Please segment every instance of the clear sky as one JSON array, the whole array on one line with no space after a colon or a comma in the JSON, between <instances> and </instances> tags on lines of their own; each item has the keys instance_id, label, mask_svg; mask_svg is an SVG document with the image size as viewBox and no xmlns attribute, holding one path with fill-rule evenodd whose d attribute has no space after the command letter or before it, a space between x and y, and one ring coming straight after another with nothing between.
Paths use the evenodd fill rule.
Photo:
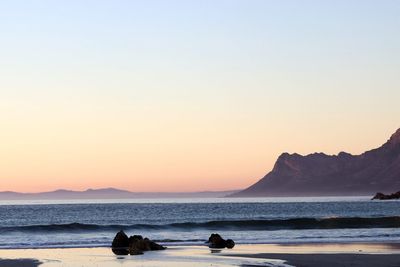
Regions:
<instances>
[{"instance_id":1,"label":"clear sky","mask_svg":"<svg viewBox=\"0 0 400 267\"><path fill-rule=\"evenodd\" d=\"M257 1L247 0L151 1L98 1L14 1L0 1L0 189L30 192L51 190L59 188L76 189L115 187L138 191L190 191L236 189L246 187L259 179L272 168L275 160L284 151L302 153L323 152L330 154L346 151L356 154L381 145L400 125L400 1Z\"/></svg>"}]
</instances>

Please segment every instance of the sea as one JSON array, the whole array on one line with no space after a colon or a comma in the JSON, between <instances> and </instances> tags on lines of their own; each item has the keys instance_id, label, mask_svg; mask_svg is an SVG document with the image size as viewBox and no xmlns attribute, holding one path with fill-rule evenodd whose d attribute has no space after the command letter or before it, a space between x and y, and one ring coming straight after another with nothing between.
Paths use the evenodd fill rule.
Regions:
<instances>
[{"instance_id":1,"label":"sea","mask_svg":"<svg viewBox=\"0 0 400 267\"><path fill-rule=\"evenodd\" d=\"M400 201L373 201L368 197L315 197L313 198L236 198L160 199L88 200L4 201L0 201L0 248L53 248L76 247L109 247L118 230L123 230L129 235L141 235L167 246L204 244L211 233L219 233L225 238L233 239L237 244L265 244L351 242L400 242Z\"/></svg>"}]
</instances>

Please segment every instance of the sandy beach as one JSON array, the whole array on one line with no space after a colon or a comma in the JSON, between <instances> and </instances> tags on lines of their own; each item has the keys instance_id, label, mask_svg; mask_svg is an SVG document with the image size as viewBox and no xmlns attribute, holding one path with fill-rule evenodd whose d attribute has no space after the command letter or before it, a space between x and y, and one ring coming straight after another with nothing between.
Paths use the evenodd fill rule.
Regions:
<instances>
[{"instance_id":1,"label":"sandy beach","mask_svg":"<svg viewBox=\"0 0 400 267\"><path fill-rule=\"evenodd\" d=\"M42 249L8 249L0 251L0 266L72 266L148 266L190 266L194 267L199 266L277 266L281 267L292 266L323 266L327 267L334 266L386 266L391 267L400 266L400 243L389 243L385 244L379 243L357 243L353 244L274 244L252 245L239 245L231 250L212 250L204 246L173 246L164 251L153 251L137 256L115 256L109 248L64 248Z\"/></svg>"}]
</instances>

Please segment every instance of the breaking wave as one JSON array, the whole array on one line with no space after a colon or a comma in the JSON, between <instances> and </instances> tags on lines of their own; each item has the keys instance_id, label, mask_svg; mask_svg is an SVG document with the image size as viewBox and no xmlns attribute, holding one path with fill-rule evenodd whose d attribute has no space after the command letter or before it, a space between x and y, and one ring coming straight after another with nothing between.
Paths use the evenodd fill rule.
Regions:
<instances>
[{"instance_id":1,"label":"breaking wave","mask_svg":"<svg viewBox=\"0 0 400 267\"><path fill-rule=\"evenodd\" d=\"M13 232L81 232L109 231L128 230L195 230L203 229L206 230L232 230L236 231L257 230L282 230L289 229L293 230L312 229L335 229L358 228L396 228L400 227L400 216L392 216L390 217L373 217L369 218L355 217L316 218L271 219L249 220L222 220L202 222L186 222L180 223L158 224L107 225L75 223L63 224L36 225L16 226L12 226L0 227L0 233Z\"/></svg>"}]
</instances>

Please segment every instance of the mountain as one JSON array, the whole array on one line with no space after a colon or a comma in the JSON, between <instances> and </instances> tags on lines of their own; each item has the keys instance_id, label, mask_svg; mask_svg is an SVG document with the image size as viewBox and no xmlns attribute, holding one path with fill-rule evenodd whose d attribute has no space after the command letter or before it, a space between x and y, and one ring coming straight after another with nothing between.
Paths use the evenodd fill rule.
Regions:
<instances>
[{"instance_id":1,"label":"mountain","mask_svg":"<svg viewBox=\"0 0 400 267\"><path fill-rule=\"evenodd\" d=\"M193 192L134 192L112 188L103 188L101 189L88 189L84 191L76 191L61 189L49 192L31 193L24 193L8 191L0 192L0 200L38 200L61 199L122 199L145 198L196 198L219 197L223 197L238 191L215 191Z\"/></svg>"},{"instance_id":2,"label":"mountain","mask_svg":"<svg viewBox=\"0 0 400 267\"><path fill-rule=\"evenodd\" d=\"M337 155L327 155L323 153L315 153L304 156L297 154L292 154L284 153L279 156L272 170L260 180L246 189L245 189L229 196L236 197L282 196L329 196L373 195L377 192L392 192L400 189L400 129L398 129L390 138L387 142L380 147L366 152L360 155L352 155L343 151Z\"/></svg>"}]
</instances>

